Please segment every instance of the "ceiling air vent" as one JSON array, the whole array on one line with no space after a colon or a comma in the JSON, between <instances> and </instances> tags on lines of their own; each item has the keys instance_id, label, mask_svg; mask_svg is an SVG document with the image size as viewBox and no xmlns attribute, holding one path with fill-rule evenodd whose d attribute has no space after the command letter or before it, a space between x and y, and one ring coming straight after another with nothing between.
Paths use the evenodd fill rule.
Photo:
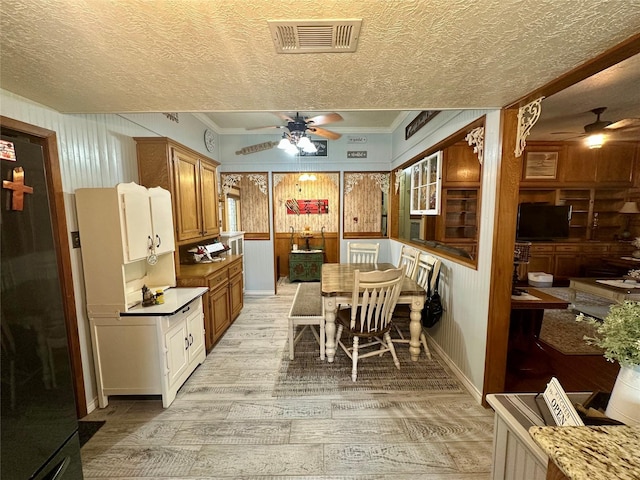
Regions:
<instances>
[{"instance_id":1,"label":"ceiling air vent","mask_svg":"<svg viewBox=\"0 0 640 480\"><path fill-rule=\"evenodd\" d=\"M274 43L278 53L335 53L352 52L356 50L362 19L356 20L314 20L268 21Z\"/></svg>"}]
</instances>

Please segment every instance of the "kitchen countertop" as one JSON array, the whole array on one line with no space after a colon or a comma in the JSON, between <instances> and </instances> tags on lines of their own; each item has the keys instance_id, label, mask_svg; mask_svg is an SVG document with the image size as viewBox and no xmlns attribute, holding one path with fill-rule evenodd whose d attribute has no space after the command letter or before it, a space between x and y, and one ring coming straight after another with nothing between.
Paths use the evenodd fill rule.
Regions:
<instances>
[{"instance_id":1,"label":"kitchen countertop","mask_svg":"<svg viewBox=\"0 0 640 480\"><path fill-rule=\"evenodd\" d=\"M640 426L587 426L575 427L571 426L551 427L532 426L528 431L534 440L569 480L640 480Z\"/></svg>"},{"instance_id":2,"label":"kitchen countertop","mask_svg":"<svg viewBox=\"0 0 640 480\"><path fill-rule=\"evenodd\" d=\"M224 260L217 262L193 264L180 264L180 273L176 276L179 278L202 277L206 277L222 269L227 267L236 260L241 259L243 255L235 255L229 254L225 256L221 256Z\"/></svg>"},{"instance_id":3,"label":"kitchen countertop","mask_svg":"<svg viewBox=\"0 0 640 480\"><path fill-rule=\"evenodd\" d=\"M129 309L125 312L121 312L119 316L160 316L173 315L193 300L207 292L209 288L203 287L175 287L164 290L164 296L165 300L164 304L156 305L145 307L139 304Z\"/></svg>"}]
</instances>

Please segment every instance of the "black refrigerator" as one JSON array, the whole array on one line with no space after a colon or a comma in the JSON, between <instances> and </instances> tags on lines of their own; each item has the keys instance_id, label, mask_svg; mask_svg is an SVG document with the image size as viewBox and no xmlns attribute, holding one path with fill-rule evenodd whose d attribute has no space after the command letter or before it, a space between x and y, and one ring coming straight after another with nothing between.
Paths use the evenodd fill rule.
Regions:
<instances>
[{"instance_id":1,"label":"black refrigerator","mask_svg":"<svg viewBox=\"0 0 640 480\"><path fill-rule=\"evenodd\" d=\"M57 259L54 243L42 147L11 136L4 130L0 142L0 162L3 182L0 208L1 248L1 360L0 478L6 480L47 479L82 479L78 428Z\"/></svg>"}]
</instances>

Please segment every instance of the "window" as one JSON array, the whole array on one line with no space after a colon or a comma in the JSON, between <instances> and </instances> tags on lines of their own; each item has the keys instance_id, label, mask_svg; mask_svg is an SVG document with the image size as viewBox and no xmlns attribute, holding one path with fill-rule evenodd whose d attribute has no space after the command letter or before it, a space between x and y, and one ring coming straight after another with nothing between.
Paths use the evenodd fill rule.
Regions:
<instances>
[{"instance_id":1,"label":"window","mask_svg":"<svg viewBox=\"0 0 640 480\"><path fill-rule=\"evenodd\" d=\"M442 152L438 151L433 154L426 157L412 166L411 175L411 206L410 213L413 215L439 215L440 211L440 203Z\"/></svg>"}]
</instances>

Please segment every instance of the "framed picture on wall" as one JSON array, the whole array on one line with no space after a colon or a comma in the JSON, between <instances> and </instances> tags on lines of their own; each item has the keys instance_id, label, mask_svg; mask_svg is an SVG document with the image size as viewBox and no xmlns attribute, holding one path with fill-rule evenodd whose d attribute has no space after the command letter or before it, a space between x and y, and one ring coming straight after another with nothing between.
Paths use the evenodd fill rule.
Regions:
<instances>
[{"instance_id":1,"label":"framed picture on wall","mask_svg":"<svg viewBox=\"0 0 640 480\"><path fill-rule=\"evenodd\" d=\"M527 152L525 159L525 169L524 180L531 180L536 179L545 180L556 180L557 174L558 152Z\"/></svg>"}]
</instances>

